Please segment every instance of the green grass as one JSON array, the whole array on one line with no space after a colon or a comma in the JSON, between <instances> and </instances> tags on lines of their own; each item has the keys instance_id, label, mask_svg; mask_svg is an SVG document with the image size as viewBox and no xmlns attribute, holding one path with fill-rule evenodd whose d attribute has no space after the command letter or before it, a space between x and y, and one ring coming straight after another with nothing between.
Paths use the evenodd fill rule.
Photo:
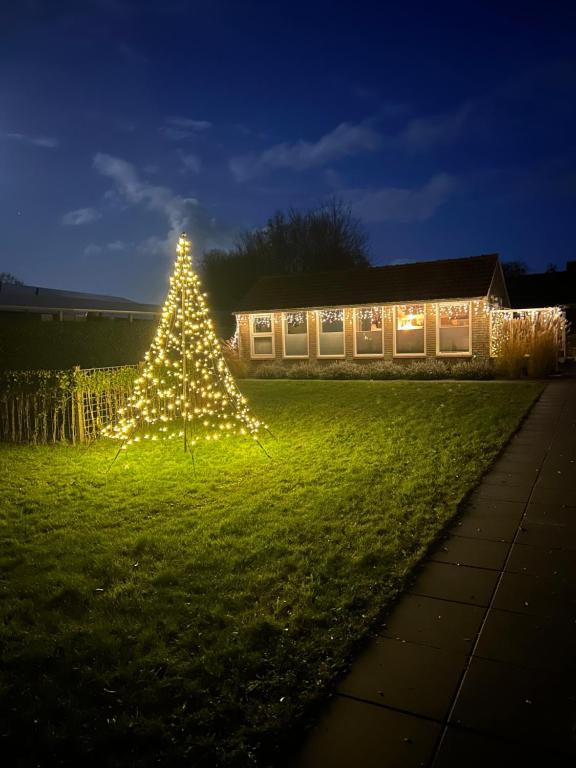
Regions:
<instances>
[{"instance_id":1,"label":"green grass","mask_svg":"<svg viewBox=\"0 0 576 768\"><path fill-rule=\"evenodd\" d=\"M138 444L122 455L106 474L117 445L102 441L89 448L0 446L2 534L0 548L3 662L0 689L0 726L5 749L16 748L22 766L59 764L113 766L181 765L198 766L267 764L293 724L342 669L352 648L396 595L409 572L506 441L542 387L534 383L252 381L241 384L255 411L268 422L276 438L264 440L270 459L252 442L235 439L199 449L194 476L190 457L174 444Z\"/></svg>"}]
</instances>

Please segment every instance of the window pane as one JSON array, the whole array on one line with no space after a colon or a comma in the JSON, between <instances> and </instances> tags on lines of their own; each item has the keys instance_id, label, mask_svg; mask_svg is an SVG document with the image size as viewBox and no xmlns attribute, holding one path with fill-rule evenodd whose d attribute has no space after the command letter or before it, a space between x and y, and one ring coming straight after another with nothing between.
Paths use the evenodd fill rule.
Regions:
<instances>
[{"instance_id":1,"label":"window pane","mask_svg":"<svg viewBox=\"0 0 576 768\"><path fill-rule=\"evenodd\" d=\"M359 308L355 310L356 331L374 331L382 329L382 315L380 307L368 307L366 308Z\"/></svg>"},{"instance_id":2,"label":"window pane","mask_svg":"<svg viewBox=\"0 0 576 768\"><path fill-rule=\"evenodd\" d=\"M308 345L307 334L299 334L297 335L287 335L285 338L285 356L308 356Z\"/></svg>"},{"instance_id":3,"label":"window pane","mask_svg":"<svg viewBox=\"0 0 576 768\"><path fill-rule=\"evenodd\" d=\"M469 305L451 305L449 306L441 306L439 313L441 327L467 327L469 320Z\"/></svg>"},{"instance_id":4,"label":"window pane","mask_svg":"<svg viewBox=\"0 0 576 768\"><path fill-rule=\"evenodd\" d=\"M284 323L284 352L285 356L308 356L307 312L286 313Z\"/></svg>"},{"instance_id":5,"label":"window pane","mask_svg":"<svg viewBox=\"0 0 576 768\"><path fill-rule=\"evenodd\" d=\"M356 337L356 354L361 355L378 355L382 354L382 315L380 307L367 307L355 309Z\"/></svg>"},{"instance_id":6,"label":"window pane","mask_svg":"<svg viewBox=\"0 0 576 768\"><path fill-rule=\"evenodd\" d=\"M356 353L359 355L378 355L382 354L382 333L380 329L379 331L360 331L356 333Z\"/></svg>"},{"instance_id":7,"label":"window pane","mask_svg":"<svg viewBox=\"0 0 576 768\"><path fill-rule=\"evenodd\" d=\"M331 332L329 333L320 333L319 336L320 347L319 351L320 355L344 355L344 336L343 332Z\"/></svg>"},{"instance_id":8,"label":"window pane","mask_svg":"<svg viewBox=\"0 0 576 768\"><path fill-rule=\"evenodd\" d=\"M254 337L253 341L254 347L254 355L272 355L272 336L263 336L261 337Z\"/></svg>"},{"instance_id":9,"label":"window pane","mask_svg":"<svg viewBox=\"0 0 576 768\"><path fill-rule=\"evenodd\" d=\"M452 328L441 328L439 333L440 349L441 352L469 352L469 332L468 327L454 327Z\"/></svg>"},{"instance_id":10,"label":"window pane","mask_svg":"<svg viewBox=\"0 0 576 768\"><path fill-rule=\"evenodd\" d=\"M338 333L343 332L343 310L331 310L329 311L321 312L321 333Z\"/></svg>"},{"instance_id":11,"label":"window pane","mask_svg":"<svg viewBox=\"0 0 576 768\"><path fill-rule=\"evenodd\" d=\"M270 333L272 330L271 315L263 315L261 316L253 316L253 333Z\"/></svg>"},{"instance_id":12,"label":"window pane","mask_svg":"<svg viewBox=\"0 0 576 768\"><path fill-rule=\"evenodd\" d=\"M302 312L300 313L290 313L286 315L285 322L285 326L287 335L307 334L307 318L306 313Z\"/></svg>"},{"instance_id":13,"label":"window pane","mask_svg":"<svg viewBox=\"0 0 576 768\"><path fill-rule=\"evenodd\" d=\"M425 350L424 323L424 305L415 305L413 306L398 306L396 309L396 354L423 354Z\"/></svg>"},{"instance_id":14,"label":"window pane","mask_svg":"<svg viewBox=\"0 0 576 768\"><path fill-rule=\"evenodd\" d=\"M439 312L439 352L469 352L469 304L463 305L455 305L441 306Z\"/></svg>"}]
</instances>

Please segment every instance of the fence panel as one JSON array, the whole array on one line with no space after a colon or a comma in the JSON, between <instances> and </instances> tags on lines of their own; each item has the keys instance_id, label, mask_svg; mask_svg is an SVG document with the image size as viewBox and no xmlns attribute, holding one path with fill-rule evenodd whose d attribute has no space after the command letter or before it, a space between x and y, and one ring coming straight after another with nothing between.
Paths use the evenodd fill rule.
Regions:
<instances>
[{"instance_id":1,"label":"fence panel","mask_svg":"<svg viewBox=\"0 0 576 768\"><path fill-rule=\"evenodd\" d=\"M119 366L115 367L83 369L76 368L72 371L51 373L47 372L10 372L4 377L0 391L0 441L15 443L52 444L57 442L86 443L96 438L101 428L117 415L118 409L125 407L139 366Z\"/></svg>"}]
</instances>

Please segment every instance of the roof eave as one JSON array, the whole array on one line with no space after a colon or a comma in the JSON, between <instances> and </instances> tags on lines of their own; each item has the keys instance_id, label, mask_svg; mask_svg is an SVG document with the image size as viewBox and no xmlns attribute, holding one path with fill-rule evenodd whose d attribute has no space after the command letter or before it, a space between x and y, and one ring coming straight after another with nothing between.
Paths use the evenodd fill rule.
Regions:
<instances>
[{"instance_id":1,"label":"roof eave","mask_svg":"<svg viewBox=\"0 0 576 768\"><path fill-rule=\"evenodd\" d=\"M343 308L354 308L374 306L393 306L405 304L422 304L467 301L485 300L489 294L489 292L485 294L442 297L443 298L409 299L372 302L370 301L351 303L341 303L317 305L299 306L268 308L270 307L232 310L232 312L235 316L249 314L290 312L299 311L314 311L326 309Z\"/></svg>"}]
</instances>

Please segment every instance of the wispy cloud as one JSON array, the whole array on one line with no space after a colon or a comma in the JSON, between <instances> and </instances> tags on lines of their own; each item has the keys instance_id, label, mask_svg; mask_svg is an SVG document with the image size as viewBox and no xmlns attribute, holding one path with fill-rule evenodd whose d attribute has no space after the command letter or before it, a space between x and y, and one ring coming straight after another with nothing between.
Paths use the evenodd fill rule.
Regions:
<instances>
[{"instance_id":1,"label":"wispy cloud","mask_svg":"<svg viewBox=\"0 0 576 768\"><path fill-rule=\"evenodd\" d=\"M62 216L62 223L67 226L78 226L93 222L101 218L102 214L96 208L90 207L86 207L73 210L68 212Z\"/></svg>"},{"instance_id":2,"label":"wispy cloud","mask_svg":"<svg viewBox=\"0 0 576 768\"><path fill-rule=\"evenodd\" d=\"M51 149L56 149L59 145L59 141L56 137L36 136L15 132L9 132L4 134L4 137L10 140L17 141L26 144L42 148Z\"/></svg>"},{"instance_id":3,"label":"wispy cloud","mask_svg":"<svg viewBox=\"0 0 576 768\"><path fill-rule=\"evenodd\" d=\"M196 252L200 253L209 248L218 247L227 247L231 244L233 233L208 213L196 198L184 197L163 186L153 184L141 178L135 167L125 160L99 152L94 158L93 165L98 172L114 182L116 194L129 206L141 206L147 210L156 212L167 220L168 233L165 238L155 237L149 238L138 246L138 251L154 249L156 253L167 253L172 251L175 242L182 231L186 231L192 238Z\"/></svg>"},{"instance_id":4,"label":"wispy cloud","mask_svg":"<svg viewBox=\"0 0 576 768\"><path fill-rule=\"evenodd\" d=\"M343 157L366 151L374 151L380 144L380 135L367 124L340 123L337 127L314 142L301 140L295 143L283 143L277 144L259 153L252 153L230 159L230 170L238 181L245 181L277 169L286 169L300 171L323 166Z\"/></svg>"},{"instance_id":5,"label":"wispy cloud","mask_svg":"<svg viewBox=\"0 0 576 768\"><path fill-rule=\"evenodd\" d=\"M427 150L441 144L449 144L461 138L470 119L473 111L473 104L466 103L451 112L413 119L409 121L398 137L398 141L404 148L414 152Z\"/></svg>"},{"instance_id":6,"label":"wispy cloud","mask_svg":"<svg viewBox=\"0 0 576 768\"><path fill-rule=\"evenodd\" d=\"M178 153L181 163L180 172L184 174L190 173L195 175L200 173L202 165L201 159L198 155L191 153L185 153L181 151Z\"/></svg>"},{"instance_id":7,"label":"wispy cloud","mask_svg":"<svg viewBox=\"0 0 576 768\"><path fill-rule=\"evenodd\" d=\"M171 141L181 141L189 139L195 136L199 133L205 132L212 127L212 123L205 120L198 120L185 117L167 117L164 124L160 129L160 133L167 139Z\"/></svg>"},{"instance_id":8,"label":"wispy cloud","mask_svg":"<svg viewBox=\"0 0 576 768\"><path fill-rule=\"evenodd\" d=\"M457 179L451 175L444 173L433 176L426 184L416 187L409 188L399 187L386 187L374 190L358 189L342 190L341 195L350 205L352 212L367 222L398 222L405 223L425 221L433 217L436 212L450 197L458 186Z\"/></svg>"},{"instance_id":9,"label":"wispy cloud","mask_svg":"<svg viewBox=\"0 0 576 768\"><path fill-rule=\"evenodd\" d=\"M121 240L117 240L104 244L89 243L84 249L84 255L88 257L92 257L100 255L103 253L117 253L124 252L135 245Z\"/></svg>"}]
</instances>

